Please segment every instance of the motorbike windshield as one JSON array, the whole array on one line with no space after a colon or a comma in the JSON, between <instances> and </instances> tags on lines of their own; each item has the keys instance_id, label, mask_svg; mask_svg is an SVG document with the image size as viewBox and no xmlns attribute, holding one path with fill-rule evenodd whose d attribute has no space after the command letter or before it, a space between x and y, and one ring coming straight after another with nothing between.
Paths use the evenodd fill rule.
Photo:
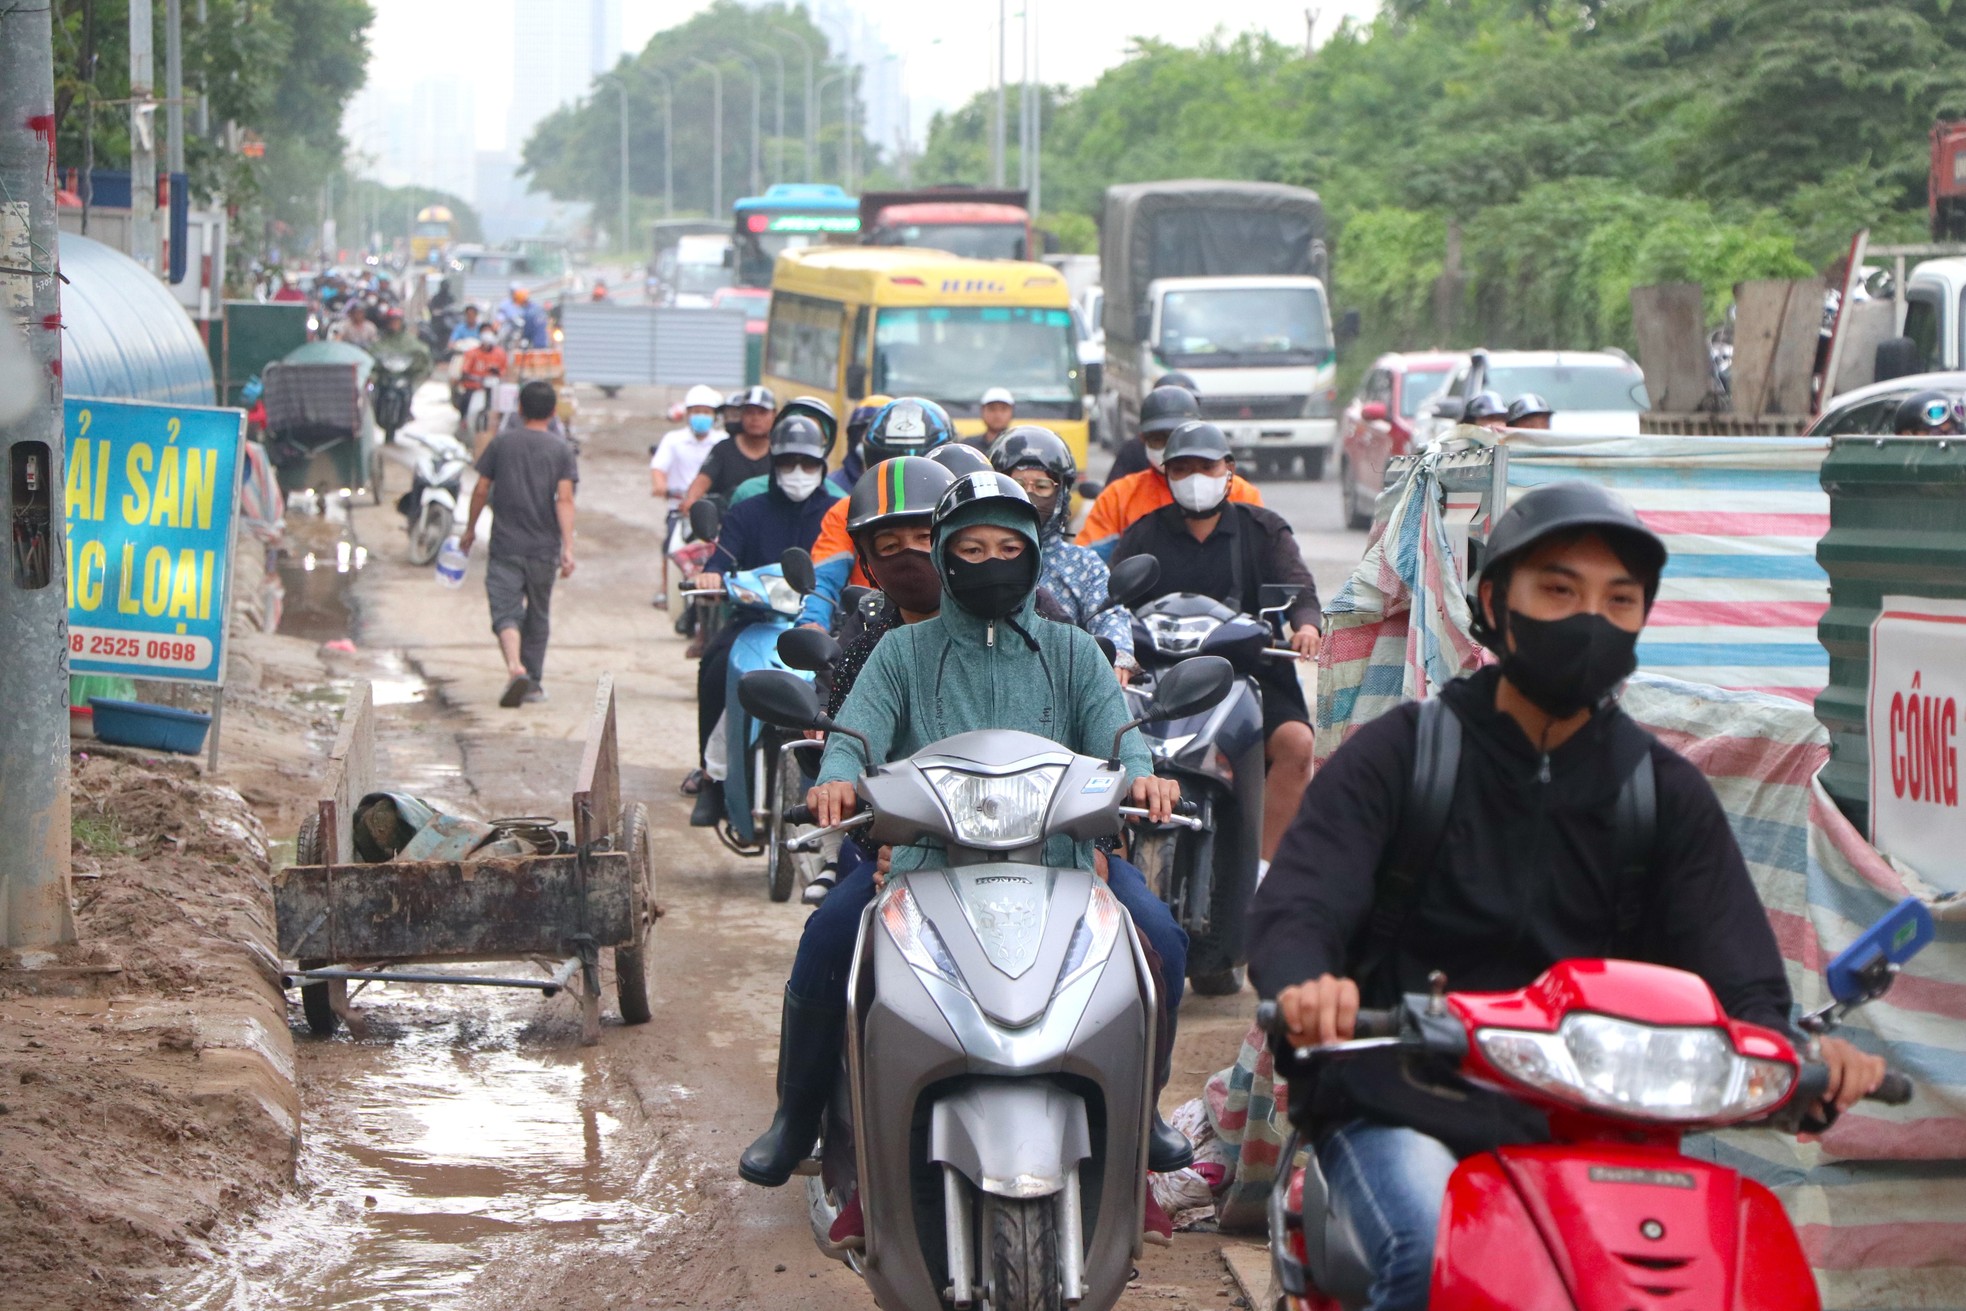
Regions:
<instances>
[{"instance_id":1,"label":"motorbike windshield","mask_svg":"<svg viewBox=\"0 0 1966 1311\"><path fill-rule=\"evenodd\" d=\"M993 387L1006 387L1014 394L1020 412L1033 417L1064 417L1065 408L1077 400L1079 383L1074 324L1069 310L1020 307L922 307L882 309L877 319L872 391L893 395L917 395L938 401L953 413L976 414L982 393Z\"/></svg>"},{"instance_id":2,"label":"motorbike windshield","mask_svg":"<svg viewBox=\"0 0 1966 1311\"><path fill-rule=\"evenodd\" d=\"M1172 291L1163 298L1159 354L1170 366L1208 368L1322 364L1334 355L1323 292L1314 285L1274 287L1227 287Z\"/></svg>"}]
</instances>

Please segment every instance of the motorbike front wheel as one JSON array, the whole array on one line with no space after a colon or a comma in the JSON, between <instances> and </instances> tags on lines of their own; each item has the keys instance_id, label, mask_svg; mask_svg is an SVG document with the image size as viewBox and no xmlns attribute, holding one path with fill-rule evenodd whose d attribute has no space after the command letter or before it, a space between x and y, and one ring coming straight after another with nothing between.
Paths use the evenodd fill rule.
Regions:
<instances>
[{"instance_id":1,"label":"motorbike front wheel","mask_svg":"<svg viewBox=\"0 0 1966 1311\"><path fill-rule=\"evenodd\" d=\"M797 861L784 847L792 835L785 821L786 796L800 796L799 781L801 776L796 754L787 748L776 752L775 766L767 776L767 794L764 800L767 820L764 838L768 895L773 902L788 902L794 889Z\"/></svg>"},{"instance_id":2,"label":"motorbike front wheel","mask_svg":"<svg viewBox=\"0 0 1966 1311\"><path fill-rule=\"evenodd\" d=\"M451 531L453 516L451 509L440 502L432 501L424 505L410 534L409 559L413 565L426 566L434 562Z\"/></svg>"},{"instance_id":3,"label":"motorbike front wheel","mask_svg":"<svg viewBox=\"0 0 1966 1311\"><path fill-rule=\"evenodd\" d=\"M1060 1274L1057 1198L1013 1199L993 1196L989 1198L986 1240L990 1311L1061 1311L1064 1305Z\"/></svg>"}]
</instances>

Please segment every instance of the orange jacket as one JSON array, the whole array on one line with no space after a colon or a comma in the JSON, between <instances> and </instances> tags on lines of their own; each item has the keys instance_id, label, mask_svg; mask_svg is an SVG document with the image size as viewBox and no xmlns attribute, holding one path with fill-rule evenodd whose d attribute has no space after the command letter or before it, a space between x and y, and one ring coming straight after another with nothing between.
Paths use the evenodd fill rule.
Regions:
<instances>
[{"instance_id":1,"label":"orange jacket","mask_svg":"<svg viewBox=\"0 0 1966 1311\"><path fill-rule=\"evenodd\" d=\"M823 518L819 534L811 549L810 555L817 564L844 553L854 558L848 581L849 586L871 587L872 583L862 568L847 528L849 498L841 497L831 505Z\"/></svg>"},{"instance_id":2,"label":"orange jacket","mask_svg":"<svg viewBox=\"0 0 1966 1311\"><path fill-rule=\"evenodd\" d=\"M1095 549L1103 556L1110 556L1115 540L1133 523L1160 508L1174 502L1166 477L1160 470L1150 468L1121 478L1107 485L1095 500L1077 537L1077 544ZM1260 490L1238 475L1231 475L1227 499L1257 505L1263 504Z\"/></svg>"}]
</instances>

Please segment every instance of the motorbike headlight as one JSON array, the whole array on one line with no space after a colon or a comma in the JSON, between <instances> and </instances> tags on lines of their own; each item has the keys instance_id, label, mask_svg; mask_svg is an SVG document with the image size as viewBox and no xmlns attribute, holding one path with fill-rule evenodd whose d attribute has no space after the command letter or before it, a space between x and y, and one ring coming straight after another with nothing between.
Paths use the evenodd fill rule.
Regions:
<instances>
[{"instance_id":1,"label":"motorbike headlight","mask_svg":"<svg viewBox=\"0 0 1966 1311\"><path fill-rule=\"evenodd\" d=\"M388 355L380 358L378 362L383 369L390 372L407 372L409 368L409 360L405 357L398 355Z\"/></svg>"},{"instance_id":2,"label":"motorbike headlight","mask_svg":"<svg viewBox=\"0 0 1966 1311\"><path fill-rule=\"evenodd\" d=\"M1108 958L1124 921L1121 905L1104 885L1094 885L1084 916L1075 927L1053 991L1054 996L1079 979L1102 965Z\"/></svg>"},{"instance_id":3,"label":"motorbike headlight","mask_svg":"<svg viewBox=\"0 0 1966 1311\"><path fill-rule=\"evenodd\" d=\"M1747 1118L1781 1104L1793 1086L1796 1070L1788 1063L1739 1055L1727 1031L1716 1027L1656 1027L1600 1015L1574 1014L1565 1018L1555 1034L1503 1029L1480 1029L1475 1037L1484 1056L1499 1072L1573 1104L1648 1120L1695 1123L1725 1122Z\"/></svg>"},{"instance_id":4,"label":"motorbike headlight","mask_svg":"<svg viewBox=\"0 0 1966 1311\"><path fill-rule=\"evenodd\" d=\"M797 616L802 608L803 598L791 584L781 577L767 576L764 580L765 598L775 612L789 616Z\"/></svg>"},{"instance_id":5,"label":"motorbike headlight","mask_svg":"<svg viewBox=\"0 0 1966 1311\"><path fill-rule=\"evenodd\" d=\"M993 849L1020 847L1038 839L1053 794L1066 768L1061 764L1038 765L1011 774L985 775L947 767L924 768L923 772L950 815L958 841L969 846Z\"/></svg>"},{"instance_id":6,"label":"motorbike headlight","mask_svg":"<svg viewBox=\"0 0 1966 1311\"><path fill-rule=\"evenodd\" d=\"M939 977L968 992L955 960L937 930L922 914L917 903L905 884L892 884L880 905L880 916L884 927L897 948L914 969Z\"/></svg>"},{"instance_id":7,"label":"motorbike headlight","mask_svg":"<svg viewBox=\"0 0 1966 1311\"><path fill-rule=\"evenodd\" d=\"M768 604L767 598L764 594L738 584L726 577L725 584L728 599L739 604L759 606Z\"/></svg>"},{"instance_id":8,"label":"motorbike headlight","mask_svg":"<svg viewBox=\"0 0 1966 1311\"><path fill-rule=\"evenodd\" d=\"M1163 615L1147 616L1146 625L1156 647L1163 653L1177 655L1190 654L1198 651L1207 639L1220 625L1220 620L1206 616L1178 617Z\"/></svg>"}]
</instances>

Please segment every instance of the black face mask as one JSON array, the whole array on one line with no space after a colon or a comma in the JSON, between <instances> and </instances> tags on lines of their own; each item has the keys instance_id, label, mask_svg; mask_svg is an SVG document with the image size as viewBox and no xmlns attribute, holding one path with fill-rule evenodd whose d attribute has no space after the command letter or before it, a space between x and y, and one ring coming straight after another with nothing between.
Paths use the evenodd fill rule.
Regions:
<instances>
[{"instance_id":1,"label":"black face mask","mask_svg":"<svg viewBox=\"0 0 1966 1311\"><path fill-rule=\"evenodd\" d=\"M1502 674L1534 705L1553 717L1566 718L1599 703L1636 668L1635 646L1638 633L1621 628L1599 614L1578 614L1552 621L1533 619L1511 609L1506 616L1507 634L1513 645L1501 659Z\"/></svg>"},{"instance_id":2,"label":"black face mask","mask_svg":"<svg viewBox=\"0 0 1966 1311\"><path fill-rule=\"evenodd\" d=\"M946 561L949 592L964 610L977 617L988 620L1002 619L1014 613L1033 590L1038 562L1037 551L1028 547L1016 558L967 562L950 553Z\"/></svg>"},{"instance_id":3,"label":"black face mask","mask_svg":"<svg viewBox=\"0 0 1966 1311\"><path fill-rule=\"evenodd\" d=\"M867 572L879 589L904 610L918 614L935 614L941 607L942 583L929 552L906 548L887 556L869 557L866 562Z\"/></svg>"}]
</instances>

